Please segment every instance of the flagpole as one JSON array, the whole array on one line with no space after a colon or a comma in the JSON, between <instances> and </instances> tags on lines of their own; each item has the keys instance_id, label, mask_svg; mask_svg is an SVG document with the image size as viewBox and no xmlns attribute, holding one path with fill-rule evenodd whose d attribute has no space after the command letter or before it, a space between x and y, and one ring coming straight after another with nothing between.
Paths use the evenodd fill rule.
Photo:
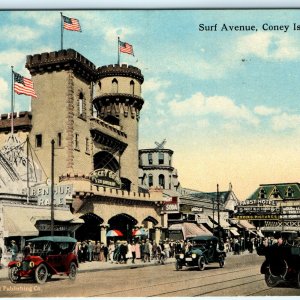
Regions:
<instances>
[{"instance_id":1,"label":"flagpole","mask_svg":"<svg viewBox=\"0 0 300 300\"><path fill-rule=\"evenodd\" d=\"M14 130L14 122L13 118L14 108L13 100L14 92L14 75L13 66L11 66L12 83L11 92L11 133L13 136Z\"/></svg>"},{"instance_id":2,"label":"flagpole","mask_svg":"<svg viewBox=\"0 0 300 300\"><path fill-rule=\"evenodd\" d=\"M60 12L61 16L61 50L63 50L63 16L62 12Z\"/></svg>"},{"instance_id":3,"label":"flagpole","mask_svg":"<svg viewBox=\"0 0 300 300\"><path fill-rule=\"evenodd\" d=\"M120 39L118 35L118 66L120 63L120 49L119 51Z\"/></svg>"}]
</instances>

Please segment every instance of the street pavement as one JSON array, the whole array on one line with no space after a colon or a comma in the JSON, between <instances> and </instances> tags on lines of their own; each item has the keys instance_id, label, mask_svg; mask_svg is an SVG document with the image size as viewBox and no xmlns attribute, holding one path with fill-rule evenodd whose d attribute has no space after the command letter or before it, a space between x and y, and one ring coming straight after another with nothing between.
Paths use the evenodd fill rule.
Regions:
<instances>
[{"instance_id":1,"label":"street pavement","mask_svg":"<svg viewBox=\"0 0 300 300\"><path fill-rule=\"evenodd\" d=\"M121 263L123 264L117 263L94 261L82 263L79 264L78 272L80 273L112 270L127 269L141 268L151 266L158 264L156 260L151 260L151 262L144 262L140 259L136 259L134 264L132 264L131 259L128 259L127 263ZM9 279L8 278L8 272L7 263L6 265L2 265L2 267L0 270L0 281ZM171 264L175 263L175 258L168 258L165 262L165 264ZM250 253L246 250L245 252L241 252L241 255L246 255ZM230 256L233 255L231 252L226 254Z\"/></svg>"}]
</instances>

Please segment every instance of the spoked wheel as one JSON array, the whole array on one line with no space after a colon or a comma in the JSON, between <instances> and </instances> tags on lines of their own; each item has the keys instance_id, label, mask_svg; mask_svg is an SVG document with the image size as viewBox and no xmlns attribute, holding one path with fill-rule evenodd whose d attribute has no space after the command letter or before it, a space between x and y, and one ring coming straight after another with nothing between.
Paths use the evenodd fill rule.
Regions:
<instances>
[{"instance_id":1,"label":"spoked wheel","mask_svg":"<svg viewBox=\"0 0 300 300\"><path fill-rule=\"evenodd\" d=\"M178 271L182 269L182 267L177 260L175 263L175 267L176 271Z\"/></svg>"},{"instance_id":2,"label":"spoked wheel","mask_svg":"<svg viewBox=\"0 0 300 300\"><path fill-rule=\"evenodd\" d=\"M297 286L296 284L297 288L299 288L300 290L300 271L299 269L297 276Z\"/></svg>"},{"instance_id":3,"label":"spoked wheel","mask_svg":"<svg viewBox=\"0 0 300 300\"><path fill-rule=\"evenodd\" d=\"M69 269L69 279L74 280L75 280L77 273L77 267L75 263L73 262L71 262Z\"/></svg>"},{"instance_id":4,"label":"spoked wheel","mask_svg":"<svg viewBox=\"0 0 300 300\"><path fill-rule=\"evenodd\" d=\"M36 282L40 284L44 284L46 281L48 277L48 271L46 265L42 264L41 264L36 268L35 273L35 278Z\"/></svg>"},{"instance_id":5,"label":"spoked wheel","mask_svg":"<svg viewBox=\"0 0 300 300\"><path fill-rule=\"evenodd\" d=\"M16 266L12 266L14 267L9 268L8 272L8 276L10 280L12 283L16 283L20 280L20 276L18 274L18 268Z\"/></svg>"},{"instance_id":6,"label":"spoked wheel","mask_svg":"<svg viewBox=\"0 0 300 300\"><path fill-rule=\"evenodd\" d=\"M275 276L270 273L268 269L265 274L265 281L268 287L276 287L279 282L280 282L280 278L279 276Z\"/></svg>"},{"instance_id":7,"label":"spoked wheel","mask_svg":"<svg viewBox=\"0 0 300 300\"><path fill-rule=\"evenodd\" d=\"M200 257L198 261L198 266L200 271L203 271L205 268L205 262L203 257Z\"/></svg>"}]
</instances>

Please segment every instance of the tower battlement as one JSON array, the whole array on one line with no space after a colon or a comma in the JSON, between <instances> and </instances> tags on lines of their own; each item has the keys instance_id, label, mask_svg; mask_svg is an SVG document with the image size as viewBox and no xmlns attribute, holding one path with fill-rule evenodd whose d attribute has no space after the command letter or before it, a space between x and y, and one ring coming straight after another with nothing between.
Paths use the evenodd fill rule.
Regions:
<instances>
[{"instance_id":1,"label":"tower battlement","mask_svg":"<svg viewBox=\"0 0 300 300\"><path fill-rule=\"evenodd\" d=\"M26 59L26 67L29 71L31 75L40 74L47 72L50 72L63 70L67 70L71 69L75 71L75 73L91 81L94 81L96 76L96 66L90 61L82 55L76 51L72 49L63 50L50 52L46 52L41 54L28 55Z\"/></svg>"},{"instance_id":2,"label":"tower battlement","mask_svg":"<svg viewBox=\"0 0 300 300\"><path fill-rule=\"evenodd\" d=\"M97 69L97 75L98 79L101 79L107 77L114 76L131 77L136 79L142 84L144 80L144 76L142 74L140 69L131 65L123 64L121 65L117 64L111 65L102 66Z\"/></svg>"}]
</instances>

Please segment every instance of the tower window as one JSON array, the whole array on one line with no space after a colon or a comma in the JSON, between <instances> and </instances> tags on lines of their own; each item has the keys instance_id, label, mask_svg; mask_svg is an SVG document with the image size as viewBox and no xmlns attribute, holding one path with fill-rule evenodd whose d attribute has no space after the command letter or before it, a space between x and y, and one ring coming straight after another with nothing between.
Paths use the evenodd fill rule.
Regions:
<instances>
[{"instance_id":1,"label":"tower window","mask_svg":"<svg viewBox=\"0 0 300 300\"><path fill-rule=\"evenodd\" d=\"M78 150L79 150L79 135L77 132L75 135L75 149Z\"/></svg>"},{"instance_id":2,"label":"tower window","mask_svg":"<svg viewBox=\"0 0 300 300\"><path fill-rule=\"evenodd\" d=\"M37 134L39 135L36 135L35 139L35 143L36 147L42 147L42 134Z\"/></svg>"},{"instance_id":3,"label":"tower window","mask_svg":"<svg viewBox=\"0 0 300 300\"><path fill-rule=\"evenodd\" d=\"M153 186L153 175L151 174L149 174L148 179L149 187Z\"/></svg>"},{"instance_id":4,"label":"tower window","mask_svg":"<svg viewBox=\"0 0 300 300\"><path fill-rule=\"evenodd\" d=\"M118 93L118 81L114 78L112 81L112 93Z\"/></svg>"},{"instance_id":5,"label":"tower window","mask_svg":"<svg viewBox=\"0 0 300 300\"><path fill-rule=\"evenodd\" d=\"M148 161L149 165L152 165L153 164L153 160L152 153L149 153L148 156Z\"/></svg>"},{"instance_id":6,"label":"tower window","mask_svg":"<svg viewBox=\"0 0 300 300\"><path fill-rule=\"evenodd\" d=\"M164 190L165 186L165 176L162 174L160 174L159 177L159 186L161 186Z\"/></svg>"},{"instance_id":7,"label":"tower window","mask_svg":"<svg viewBox=\"0 0 300 300\"><path fill-rule=\"evenodd\" d=\"M78 98L78 117L85 119L86 117L86 106L84 94L81 92L80 91Z\"/></svg>"},{"instance_id":8,"label":"tower window","mask_svg":"<svg viewBox=\"0 0 300 300\"><path fill-rule=\"evenodd\" d=\"M286 191L285 196L288 197L293 197L294 195L294 190L289 186Z\"/></svg>"},{"instance_id":9,"label":"tower window","mask_svg":"<svg viewBox=\"0 0 300 300\"><path fill-rule=\"evenodd\" d=\"M134 95L135 93L135 84L133 80L131 80L130 83L130 94Z\"/></svg>"},{"instance_id":10,"label":"tower window","mask_svg":"<svg viewBox=\"0 0 300 300\"><path fill-rule=\"evenodd\" d=\"M160 152L158 155L158 163L160 164L164 164L164 153Z\"/></svg>"},{"instance_id":11,"label":"tower window","mask_svg":"<svg viewBox=\"0 0 300 300\"><path fill-rule=\"evenodd\" d=\"M89 153L89 138L86 138L86 148L85 152L88 153Z\"/></svg>"},{"instance_id":12,"label":"tower window","mask_svg":"<svg viewBox=\"0 0 300 300\"><path fill-rule=\"evenodd\" d=\"M61 147L62 145L62 133L59 132L57 136L57 141L58 147Z\"/></svg>"}]
</instances>

